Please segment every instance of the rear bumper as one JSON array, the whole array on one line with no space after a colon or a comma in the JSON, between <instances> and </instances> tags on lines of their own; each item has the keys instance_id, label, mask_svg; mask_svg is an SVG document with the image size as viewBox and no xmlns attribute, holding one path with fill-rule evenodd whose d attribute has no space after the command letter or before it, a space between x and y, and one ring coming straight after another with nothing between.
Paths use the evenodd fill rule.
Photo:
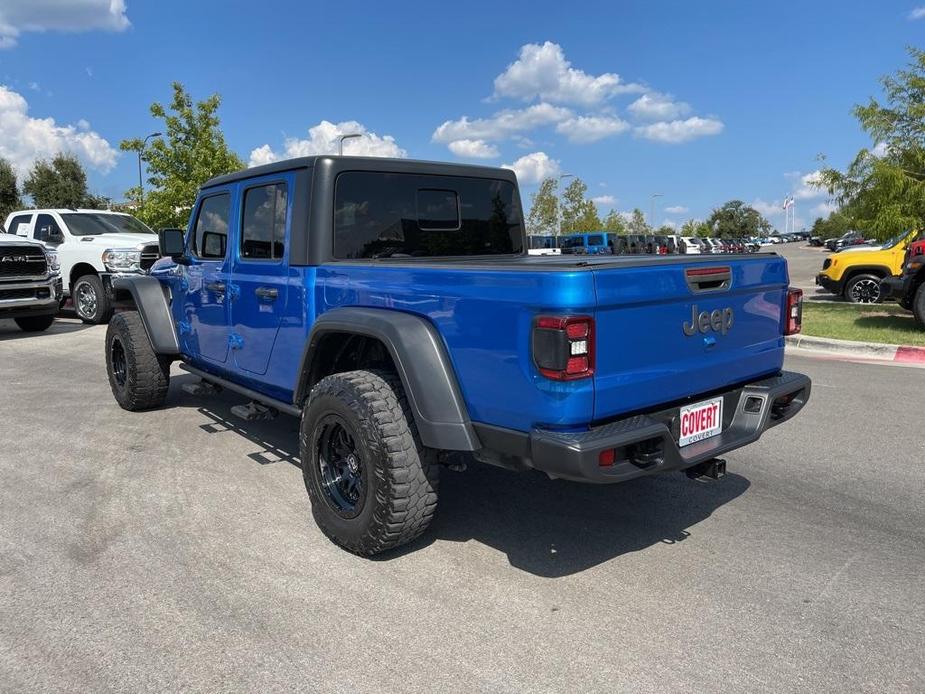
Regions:
<instances>
[{"instance_id":1,"label":"rear bumper","mask_svg":"<svg viewBox=\"0 0 925 694\"><path fill-rule=\"evenodd\" d=\"M888 277L882 280L880 284L881 299L889 299L900 300L905 297L912 284L913 276Z\"/></svg>"},{"instance_id":2,"label":"rear bumper","mask_svg":"<svg viewBox=\"0 0 925 694\"><path fill-rule=\"evenodd\" d=\"M839 280L835 280L823 273L818 273L815 279L816 285L822 287L827 291L836 295L842 295L843 283Z\"/></svg>"},{"instance_id":3,"label":"rear bumper","mask_svg":"<svg viewBox=\"0 0 925 694\"><path fill-rule=\"evenodd\" d=\"M756 441L764 431L793 417L808 402L812 383L806 375L783 371L777 376L766 378L726 392L716 393L711 397L723 397L723 430L721 434L683 447L678 446L680 405L651 413L632 416L581 432L560 432L535 428L529 434L476 424L477 432L484 445L508 461L518 458L523 466L541 470L554 477L596 483L614 483L661 472L681 470ZM615 464L605 467L599 466L599 455L605 450L615 450ZM691 401L699 401L712 396L702 396Z\"/></svg>"}]
</instances>

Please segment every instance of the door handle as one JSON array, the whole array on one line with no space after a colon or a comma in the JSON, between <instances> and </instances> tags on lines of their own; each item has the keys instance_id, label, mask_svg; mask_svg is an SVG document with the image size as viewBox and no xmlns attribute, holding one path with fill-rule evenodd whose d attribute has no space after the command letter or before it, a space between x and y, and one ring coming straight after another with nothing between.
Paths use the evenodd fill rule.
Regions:
<instances>
[{"instance_id":1,"label":"door handle","mask_svg":"<svg viewBox=\"0 0 925 694\"><path fill-rule=\"evenodd\" d=\"M278 296L278 289L271 287L259 287L255 289L255 293L258 297L262 299L266 299L275 300Z\"/></svg>"},{"instance_id":2,"label":"door handle","mask_svg":"<svg viewBox=\"0 0 925 694\"><path fill-rule=\"evenodd\" d=\"M209 282L205 284L206 289L214 293L219 294L224 294L226 290L226 284L223 282Z\"/></svg>"}]
</instances>

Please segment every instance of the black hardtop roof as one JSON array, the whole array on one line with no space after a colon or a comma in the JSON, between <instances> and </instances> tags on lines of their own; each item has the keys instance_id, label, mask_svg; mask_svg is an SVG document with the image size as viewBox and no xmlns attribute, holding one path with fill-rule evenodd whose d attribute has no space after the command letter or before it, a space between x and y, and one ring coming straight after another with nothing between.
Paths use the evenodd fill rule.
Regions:
<instances>
[{"instance_id":1,"label":"black hardtop roof","mask_svg":"<svg viewBox=\"0 0 925 694\"><path fill-rule=\"evenodd\" d=\"M381 171L399 173L417 173L422 174L504 179L516 183L516 176L511 169L474 165L420 160L374 157L318 155L287 159L260 166L245 169L212 178L203 184L202 189L281 172L307 168L324 166L339 170Z\"/></svg>"}]
</instances>

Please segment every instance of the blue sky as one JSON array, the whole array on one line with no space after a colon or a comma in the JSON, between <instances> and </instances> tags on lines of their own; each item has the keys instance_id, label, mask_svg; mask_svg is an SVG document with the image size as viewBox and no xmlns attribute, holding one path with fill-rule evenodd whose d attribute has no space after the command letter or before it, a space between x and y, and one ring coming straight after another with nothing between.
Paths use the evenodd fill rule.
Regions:
<instances>
[{"instance_id":1,"label":"blue sky","mask_svg":"<svg viewBox=\"0 0 925 694\"><path fill-rule=\"evenodd\" d=\"M583 178L602 210L650 209L651 194L659 193L656 222L701 218L731 197L753 203L781 226L780 200L796 194L798 226L825 210L826 198L808 185L820 154L843 166L861 146L871 146L851 115L851 106L879 93L877 78L906 63L905 45L923 46L925 10L921 2L718 2L660 1L583 3L427 2L199 2L95 0L0 0L0 152L23 171L31 161L62 148L74 151L87 165L93 189L116 199L137 180L136 159L118 152L118 141L157 130L147 108L153 100L169 101L171 81L182 81L195 97L222 94L221 120L229 145L248 162L328 149L339 131L362 130L369 136L349 143L345 150L516 167L526 202L542 174L571 173Z\"/></svg>"}]
</instances>

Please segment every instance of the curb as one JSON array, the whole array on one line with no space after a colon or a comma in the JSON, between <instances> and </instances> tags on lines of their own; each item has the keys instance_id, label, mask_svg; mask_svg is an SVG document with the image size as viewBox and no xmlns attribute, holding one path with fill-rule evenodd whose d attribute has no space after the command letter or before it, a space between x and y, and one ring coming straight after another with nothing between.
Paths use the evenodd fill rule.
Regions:
<instances>
[{"instance_id":1,"label":"curb","mask_svg":"<svg viewBox=\"0 0 925 694\"><path fill-rule=\"evenodd\" d=\"M785 337L786 346L803 350L845 355L860 358L882 361L925 364L925 347L906 346L863 342L799 335Z\"/></svg>"}]
</instances>

